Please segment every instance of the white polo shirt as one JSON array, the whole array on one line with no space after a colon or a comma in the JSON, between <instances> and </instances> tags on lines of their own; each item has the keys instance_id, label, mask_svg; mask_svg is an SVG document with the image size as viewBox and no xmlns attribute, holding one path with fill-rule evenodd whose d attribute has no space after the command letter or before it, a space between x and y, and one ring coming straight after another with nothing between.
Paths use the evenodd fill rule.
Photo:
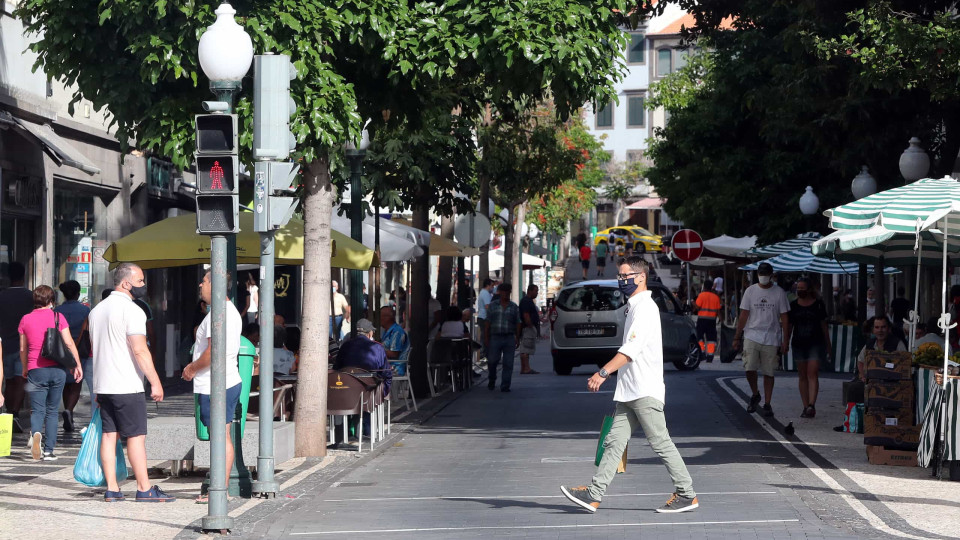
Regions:
<instances>
[{"instance_id":1,"label":"white polo shirt","mask_svg":"<svg viewBox=\"0 0 960 540\"><path fill-rule=\"evenodd\" d=\"M631 358L629 363L618 370L618 380L613 400L619 402L629 402L644 397L652 397L663 403L665 399L665 387L663 375L663 354L660 312L658 306L652 299L652 292L648 290L636 294L629 298L622 347L617 351Z\"/></svg>"},{"instance_id":2,"label":"white polo shirt","mask_svg":"<svg viewBox=\"0 0 960 540\"><path fill-rule=\"evenodd\" d=\"M226 301L226 389L241 383L238 365L238 356L240 347L243 322L238 310L232 302ZM197 329L193 355L194 362L204 353L212 336L211 327L212 314L208 313ZM196 372L193 382L194 393L198 394L209 395L211 391L211 368L209 366Z\"/></svg>"},{"instance_id":3,"label":"white polo shirt","mask_svg":"<svg viewBox=\"0 0 960 540\"><path fill-rule=\"evenodd\" d=\"M93 357L93 389L95 394L128 394L144 392L143 373L136 361L132 350L127 340L128 336L141 335L146 336L146 316L143 310L135 304L130 296L122 292L114 291L94 307L88 317L88 321Z\"/></svg>"}]
</instances>

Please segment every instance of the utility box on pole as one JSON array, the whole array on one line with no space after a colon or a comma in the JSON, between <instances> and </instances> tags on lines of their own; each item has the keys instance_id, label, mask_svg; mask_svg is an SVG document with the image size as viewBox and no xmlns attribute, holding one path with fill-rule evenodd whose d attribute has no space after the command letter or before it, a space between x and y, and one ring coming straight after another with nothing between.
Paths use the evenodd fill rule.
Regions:
<instances>
[{"instance_id":1,"label":"utility box on pole","mask_svg":"<svg viewBox=\"0 0 960 540\"><path fill-rule=\"evenodd\" d=\"M197 187L196 205L197 213L197 229L200 234L235 234L239 232L239 219L238 188L239 174L237 126L237 116L232 114L204 114L195 116L195 123L197 147L196 151Z\"/></svg>"}]
</instances>

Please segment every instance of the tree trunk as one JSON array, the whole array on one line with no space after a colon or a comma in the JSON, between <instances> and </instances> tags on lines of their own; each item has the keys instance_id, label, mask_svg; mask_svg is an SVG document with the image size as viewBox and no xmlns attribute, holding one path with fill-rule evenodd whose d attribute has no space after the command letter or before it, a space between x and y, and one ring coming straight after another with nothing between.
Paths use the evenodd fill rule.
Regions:
<instances>
[{"instance_id":1,"label":"tree trunk","mask_svg":"<svg viewBox=\"0 0 960 540\"><path fill-rule=\"evenodd\" d=\"M326 416L329 331L331 284L331 224L332 206L335 195L329 172L329 162L325 159L317 159L309 164L306 169L303 201L304 227L303 308L301 330L300 359L298 373L298 391L295 406L295 456L300 457L322 457L326 455L327 435ZM268 325L264 331L272 331Z\"/></svg>"},{"instance_id":2,"label":"tree trunk","mask_svg":"<svg viewBox=\"0 0 960 540\"><path fill-rule=\"evenodd\" d=\"M491 208L489 196L490 192L490 180L484 175L480 175L479 204L479 214L485 217L489 217ZM488 243L487 249L483 250L478 258L479 262L477 272L477 279L475 279L475 286L477 295L484 279L489 278L489 258L488 254L490 247Z\"/></svg>"},{"instance_id":3,"label":"tree trunk","mask_svg":"<svg viewBox=\"0 0 960 540\"><path fill-rule=\"evenodd\" d=\"M504 265L501 271L502 283L509 283L513 288L511 295L511 300L516 292L517 282L513 279L515 264L515 260L513 254L517 252L517 245L515 231L512 225L515 215L515 208L512 204L506 203L505 206L508 210L508 222L504 227L504 242L503 246L504 260Z\"/></svg>"},{"instance_id":4,"label":"tree trunk","mask_svg":"<svg viewBox=\"0 0 960 540\"><path fill-rule=\"evenodd\" d=\"M515 247L510 256L512 263L512 269L510 277L514 286L511 297L514 302L518 304L524 293L524 289L528 285L522 282L522 264L523 238L521 233L526 213L525 202L514 207L512 214L515 224L511 227L513 234Z\"/></svg>"},{"instance_id":5,"label":"tree trunk","mask_svg":"<svg viewBox=\"0 0 960 540\"><path fill-rule=\"evenodd\" d=\"M438 271L437 288L435 296L439 302L444 312L444 318L446 309L451 303L452 278L454 257L440 257L438 264ZM441 218L441 229L440 236L452 240L454 236L454 220L449 217L445 216Z\"/></svg>"},{"instance_id":6,"label":"tree trunk","mask_svg":"<svg viewBox=\"0 0 960 540\"><path fill-rule=\"evenodd\" d=\"M414 260L411 266L410 290L408 290L408 303L410 307L408 330L412 349L409 358L409 367L412 387L417 397L425 397L429 392L426 363L428 334L430 317L428 313L429 297L427 293L427 285L429 281L429 247L425 245L423 255ZM418 203L413 208L412 223L414 227L423 230L429 230L429 207Z\"/></svg>"}]
</instances>

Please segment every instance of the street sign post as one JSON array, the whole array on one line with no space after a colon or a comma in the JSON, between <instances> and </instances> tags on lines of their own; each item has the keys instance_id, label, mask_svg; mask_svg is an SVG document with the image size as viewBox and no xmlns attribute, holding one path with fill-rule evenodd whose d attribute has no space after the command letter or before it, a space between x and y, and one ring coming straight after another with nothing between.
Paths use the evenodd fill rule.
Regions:
<instances>
[{"instance_id":1,"label":"street sign post","mask_svg":"<svg viewBox=\"0 0 960 540\"><path fill-rule=\"evenodd\" d=\"M691 262L699 259L703 252L704 248L702 237L695 231L688 229L683 229L675 233L671 242L672 248L677 258L685 262Z\"/></svg>"},{"instance_id":2,"label":"street sign post","mask_svg":"<svg viewBox=\"0 0 960 540\"><path fill-rule=\"evenodd\" d=\"M673 251L676 257L687 264L686 272L687 296L686 300L689 305L694 295L691 289L691 280L690 263L699 259L703 252L704 248L702 237L695 231L688 229L682 229L673 236L671 243Z\"/></svg>"}]
</instances>

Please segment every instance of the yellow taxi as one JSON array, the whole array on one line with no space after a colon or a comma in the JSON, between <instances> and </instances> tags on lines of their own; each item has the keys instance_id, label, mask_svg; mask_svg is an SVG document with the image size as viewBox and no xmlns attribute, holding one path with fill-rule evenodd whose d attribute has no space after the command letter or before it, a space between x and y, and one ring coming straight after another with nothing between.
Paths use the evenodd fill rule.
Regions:
<instances>
[{"instance_id":1,"label":"yellow taxi","mask_svg":"<svg viewBox=\"0 0 960 540\"><path fill-rule=\"evenodd\" d=\"M594 244L606 243L609 245L623 245L626 247L633 246L634 253L654 252L658 252L662 251L662 236L654 234L640 226L622 225L598 231L594 239Z\"/></svg>"}]
</instances>

